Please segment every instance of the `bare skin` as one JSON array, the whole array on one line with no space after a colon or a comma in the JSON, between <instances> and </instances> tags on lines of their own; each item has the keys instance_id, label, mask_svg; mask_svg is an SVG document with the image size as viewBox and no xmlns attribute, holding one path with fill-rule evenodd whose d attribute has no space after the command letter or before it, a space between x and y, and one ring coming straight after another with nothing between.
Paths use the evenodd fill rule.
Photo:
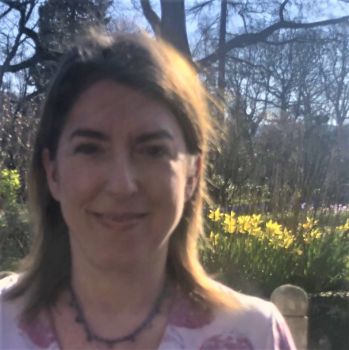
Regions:
<instances>
[{"instance_id":1,"label":"bare skin","mask_svg":"<svg viewBox=\"0 0 349 350\"><path fill-rule=\"evenodd\" d=\"M138 327L141 323L148 315L156 297L162 291L157 288L147 291L142 287L141 278L135 283L129 283L127 288L116 289L114 296L110 289L99 283L98 292L101 294L99 298L96 297L97 289L95 288L89 293L88 288L78 287L76 292L83 306L86 319L95 333L107 339L117 338L128 334ZM101 343L86 341L86 336L81 325L75 322L76 312L69 304L71 299L69 294L66 290L61 295L56 305L52 310L52 317L57 336L61 349L111 349ZM167 322L167 316L171 301L168 297L165 299L160 312L153 320L149 326L136 337L135 342L125 342L114 345L112 349L123 349L127 350L140 349L157 349L163 336ZM148 281L143 283L144 286L148 285ZM144 274L148 279L150 275ZM107 301L109 297L110 302Z\"/></svg>"}]
</instances>

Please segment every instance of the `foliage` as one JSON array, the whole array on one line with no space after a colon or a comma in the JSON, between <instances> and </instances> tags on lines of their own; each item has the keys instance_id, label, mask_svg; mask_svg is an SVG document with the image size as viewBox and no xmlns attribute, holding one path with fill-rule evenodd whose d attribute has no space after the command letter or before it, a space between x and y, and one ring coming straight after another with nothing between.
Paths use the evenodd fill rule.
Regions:
<instances>
[{"instance_id":1,"label":"foliage","mask_svg":"<svg viewBox=\"0 0 349 350\"><path fill-rule=\"evenodd\" d=\"M0 98L1 103L0 108L0 168L13 169L17 169L21 179L25 178L28 166L27 162L30 157L30 153L33 147L33 142L34 134L38 121L35 117L37 113L37 105L33 101L30 103L20 102L17 97L18 96L8 93L4 94ZM23 196L24 190L24 183L21 181L21 193ZM21 108L19 108L19 104L21 104Z\"/></svg>"},{"instance_id":2,"label":"foliage","mask_svg":"<svg viewBox=\"0 0 349 350\"><path fill-rule=\"evenodd\" d=\"M17 198L17 194L20 187L20 180L18 172L15 170L11 170L5 169L1 171L0 176L0 197L6 204L6 206L13 206L16 202Z\"/></svg>"},{"instance_id":3,"label":"foliage","mask_svg":"<svg viewBox=\"0 0 349 350\"><path fill-rule=\"evenodd\" d=\"M349 218L340 225L334 227L320 226L317 220L313 217L307 217L295 227L291 228L265 215L258 214L244 215L238 215L234 212L223 212L219 208L211 210L208 216L208 222L209 234L208 239L202 250L202 260L211 273L218 273L220 278L226 283L244 291L268 297L274 288L285 283L293 283L302 287L309 292L318 292L338 289L349 283Z\"/></svg>"},{"instance_id":4,"label":"foliage","mask_svg":"<svg viewBox=\"0 0 349 350\"><path fill-rule=\"evenodd\" d=\"M322 125L314 125L308 130L303 121L292 120L293 116L289 115L283 119L276 119L260 126L257 133L250 142L251 151L246 152L247 146L241 144L241 135L237 132L230 131L230 122L228 121L226 141L220 154L215 154L211 159L212 164L211 185L211 194L215 201L224 207L231 206L235 211L241 208L245 211L271 212L298 211L303 203L316 208L327 207L335 203L349 203L349 154L347 150L349 146L349 125L345 125L340 129L336 126ZM337 139L337 134L340 130L341 140ZM232 117L237 118L235 113Z\"/></svg>"},{"instance_id":5,"label":"foliage","mask_svg":"<svg viewBox=\"0 0 349 350\"><path fill-rule=\"evenodd\" d=\"M55 72L57 64L61 55L82 35L86 32L86 29L90 27L106 26L110 20L106 13L112 2L109 0L47 0L39 6L38 12L39 14L38 29L38 39L42 48L51 55L51 59L45 59L29 68L32 81L39 90L44 89Z\"/></svg>"},{"instance_id":6,"label":"foliage","mask_svg":"<svg viewBox=\"0 0 349 350\"><path fill-rule=\"evenodd\" d=\"M251 212L255 211L262 212L266 212L270 210L271 206L271 194L267 184L262 185L254 184L249 182L239 185L234 184L231 179L224 179L222 175L216 173L211 176L212 180L210 182L210 194L214 201L221 204L222 207L232 209L236 212Z\"/></svg>"},{"instance_id":7,"label":"foliage","mask_svg":"<svg viewBox=\"0 0 349 350\"><path fill-rule=\"evenodd\" d=\"M1 202L0 225L0 262L1 270L10 269L14 267L20 257L21 258L28 252L30 239L28 222L27 219L27 214L23 207L18 200L18 192L21 187L19 173L15 170L2 169L0 173L0 194Z\"/></svg>"},{"instance_id":8,"label":"foliage","mask_svg":"<svg viewBox=\"0 0 349 350\"><path fill-rule=\"evenodd\" d=\"M310 295L310 300L309 317L311 321L309 324L309 336L310 340L309 349L314 349L324 348L322 344L326 342L331 344L333 349L340 350L345 350L348 348L349 340L348 328L349 320L349 314L348 310L349 302L349 292L338 292L336 293L321 293L313 295Z\"/></svg>"}]
</instances>

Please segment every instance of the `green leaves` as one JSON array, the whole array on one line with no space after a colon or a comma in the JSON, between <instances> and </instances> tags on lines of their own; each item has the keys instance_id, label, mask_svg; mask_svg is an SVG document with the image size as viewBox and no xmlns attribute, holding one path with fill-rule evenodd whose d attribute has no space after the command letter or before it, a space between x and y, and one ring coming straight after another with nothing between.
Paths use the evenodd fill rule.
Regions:
<instances>
[{"instance_id":1,"label":"green leaves","mask_svg":"<svg viewBox=\"0 0 349 350\"><path fill-rule=\"evenodd\" d=\"M313 293L339 289L349 282L349 219L337 226L333 220L331 225L322 225L312 216L307 216L292 228L280 223L269 216L260 214L238 215L233 212L226 213L219 209L209 211L207 226L209 230L207 243L202 248L201 253L203 262L210 273L218 273L221 279L233 287L242 291L268 297L274 288L285 283L294 283Z\"/></svg>"},{"instance_id":2,"label":"green leaves","mask_svg":"<svg viewBox=\"0 0 349 350\"><path fill-rule=\"evenodd\" d=\"M5 206L8 205L6 206L13 204L17 201L17 197L18 191L20 187L20 179L18 171L16 170L14 170L4 169L0 171L0 196Z\"/></svg>"},{"instance_id":3,"label":"green leaves","mask_svg":"<svg viewBox=\"0 0 349 350\"><path fill-rule=\"evenodd\" d=\"M23 257L29 251L30 236L27 212L24 205L18 200L18 193L21 186L20 177L17 170L4 169L0 171L0 197L1 201L0 224L0 270L8 270L14 268L19 259Z\"/></svg>"}]
</instances>

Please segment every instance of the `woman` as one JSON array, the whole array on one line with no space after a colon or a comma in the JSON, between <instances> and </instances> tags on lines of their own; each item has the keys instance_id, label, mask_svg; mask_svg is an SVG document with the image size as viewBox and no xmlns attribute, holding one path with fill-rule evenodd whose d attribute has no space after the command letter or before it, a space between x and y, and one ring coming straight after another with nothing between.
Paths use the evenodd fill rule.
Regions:
<instances>
[{"instance_id":1,"label":"woman","mask_svg":"<svg viewBox=\"0 0 349 350\"><path fill-rule=\"evenodd\" d=\"M144 35L121 35L114 37L96 34L71 51L62 64L48 92L35 145L30 174L30 196L37 226L37 238L24 272L1 281L2 299L0 306L1 349L277 349L295 349L284 321L274 306L264 301L236 293L210 279L202 269L197 256L197 240L202 231L202 206L205 195L205 170L209 141L213 139L213 129L208 110L208 96L191 65L173 49L164 43L153 40Z\"/></svg>"}]
</instances>

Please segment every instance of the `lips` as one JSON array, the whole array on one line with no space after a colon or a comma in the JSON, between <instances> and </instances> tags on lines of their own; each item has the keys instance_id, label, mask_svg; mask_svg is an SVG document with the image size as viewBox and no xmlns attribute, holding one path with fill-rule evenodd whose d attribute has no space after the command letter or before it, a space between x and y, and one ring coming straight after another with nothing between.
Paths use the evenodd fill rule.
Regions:
<instances>
[{"instance_id":1,"label":"lips","mask_svg":"<svg viewBox=\"0 0 349 350\"><path fill-rule=\"evenodd\" d=\"M90 212L94 217L99 222L105 226L110 227L115 227L133 225L138 223L149 214L145 213L131 212L116 213L102 212Z\"/></svg>"},{"instance_id":2,"label":"lips","mask_svg":"<svg viewBox=\"0 0 349 350\"><path fill-rule=\"evenodd\" d=\"M127 221L131 220L138 219L145 217L147 215L144 213L99 213L95 212L93 214L100 218L108 220L116 221L120 222Z\"/></svg>"}]
</instances>

